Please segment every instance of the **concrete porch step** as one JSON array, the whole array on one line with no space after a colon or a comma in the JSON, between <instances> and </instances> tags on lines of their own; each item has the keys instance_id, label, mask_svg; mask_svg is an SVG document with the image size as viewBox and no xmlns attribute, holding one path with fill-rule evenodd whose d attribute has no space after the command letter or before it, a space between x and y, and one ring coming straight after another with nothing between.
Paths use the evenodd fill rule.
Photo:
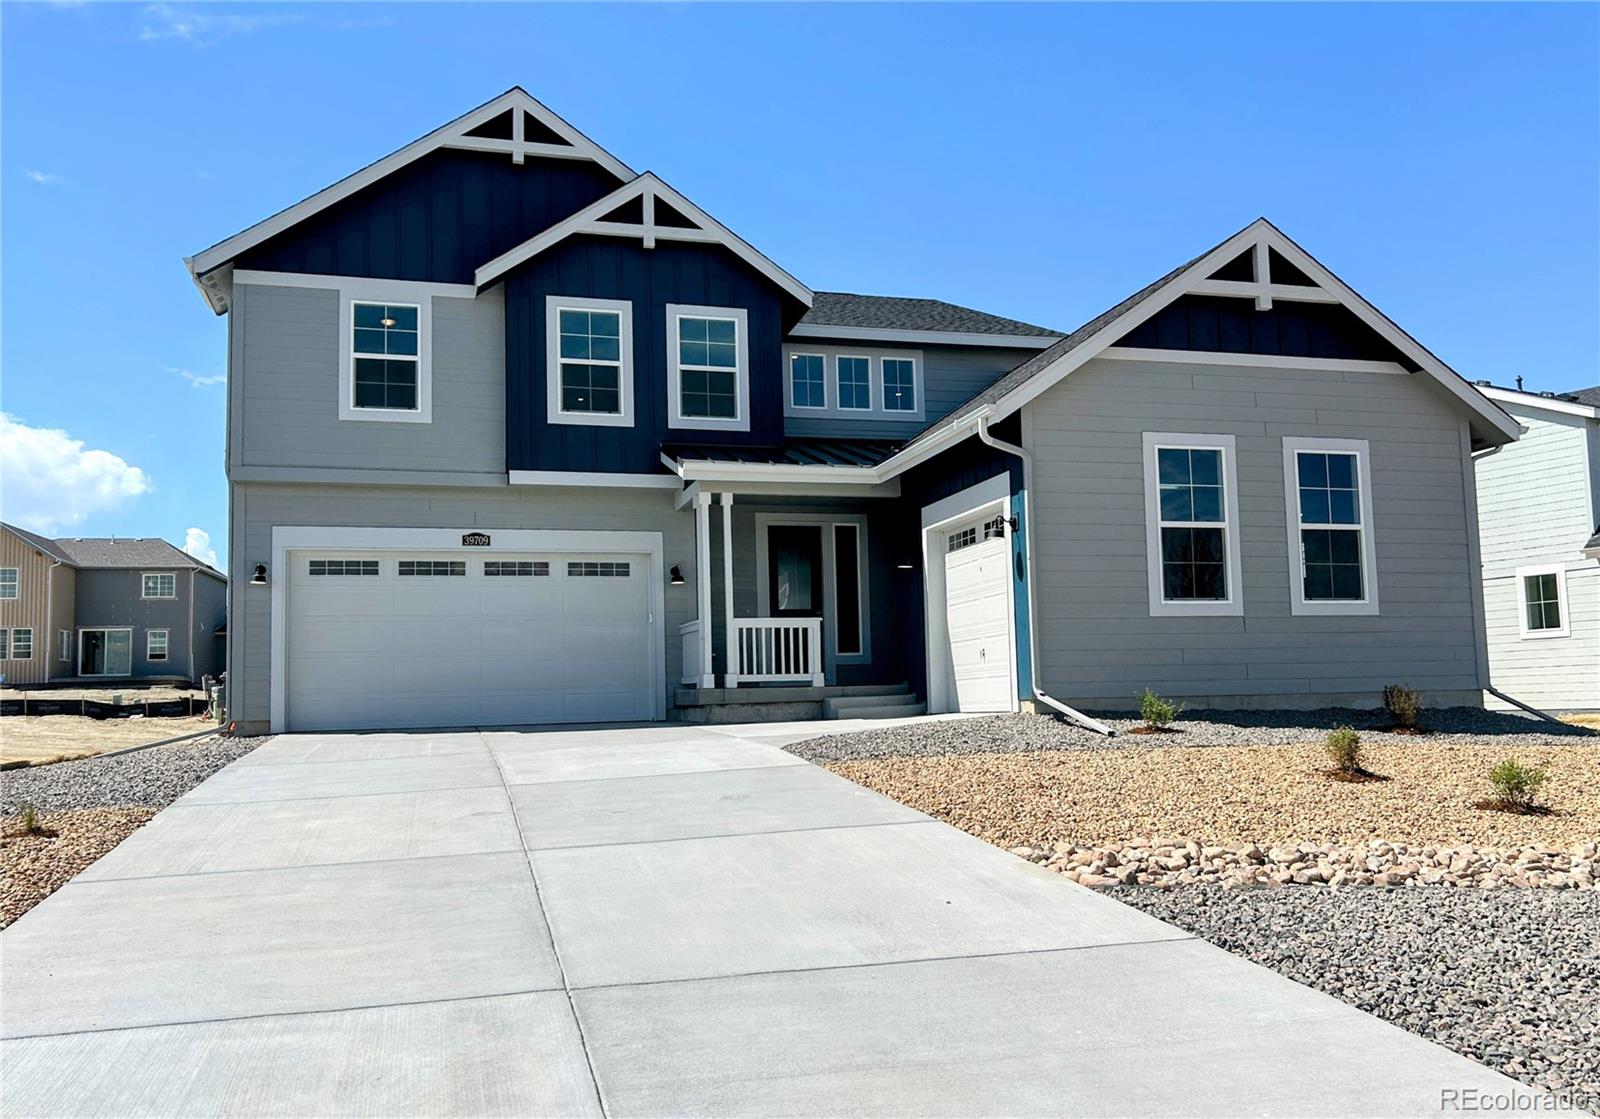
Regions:
<instances>
[{"instance_id":1,"label":"concrete porch step","mask_svg":"<svg viewBox=\"0 0 1600 1119\"><path fill-rule=\"evenodd\" d=\"M850 709L827 717L834 719L881 719L902 718L923 715L927 713L926 703L917 702L908 704Z\"/></svg>"},{"instance_id":2,"label":"concrete porch step","mask_svg":"<svg viewBox=\"0 0 1600 1119\"><path fill-rule=\"evenodd\" d=\"M899 717L926 713L926 705L918 702L917 697L905 690L868 695L828 698L823 702L824 716L831 719L844 718L870 718Z\"/></svg>"}]
</instances>

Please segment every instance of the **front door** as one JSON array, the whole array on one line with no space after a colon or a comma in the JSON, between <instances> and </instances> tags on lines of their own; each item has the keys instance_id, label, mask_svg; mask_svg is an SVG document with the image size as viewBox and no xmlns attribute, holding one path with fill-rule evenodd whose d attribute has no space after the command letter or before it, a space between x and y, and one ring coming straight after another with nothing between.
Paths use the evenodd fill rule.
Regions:
<instances>
[{"instance_id":1,"label":"front door","mask_svg":"<svg viewBox=\"0 0 1600 1119\"><path fill-rule=\"evenodd\" d=\"M131 674L131 658L132 642L131 629L86 629L81 632L79 674L85 676L125 676Z\"/></svg>"},{"instance_id":2,"label":"front door","mask_svg":"<svg viewBox=\"0 0 1600 1119\"><path fill-rule=\"evenodd\" d=\"M823 577L822 526L773 525L768 528L769 565L769 599L772 617L821 617L823 613Z\"/></svg>"}]
</instances>

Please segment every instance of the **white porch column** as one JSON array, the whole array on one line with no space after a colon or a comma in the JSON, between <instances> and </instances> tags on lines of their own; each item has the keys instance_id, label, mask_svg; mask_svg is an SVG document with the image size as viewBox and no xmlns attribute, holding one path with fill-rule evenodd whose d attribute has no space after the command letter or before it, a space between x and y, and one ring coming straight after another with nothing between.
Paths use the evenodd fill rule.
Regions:
<instances>
[{"instance_id":1,"label":"white porch column","mask_svg":"<svg viewBox=\"0 0 1600 1119\"><path fill-rule=\"evenodd\" d=\"M735 645L735 627L733 577L733 493L724 492L719 495L722 512L722 529L724 584L725 647L724 683L725 687L737 687L735 676L738 670L738 652Z\"/></svg>"},{"instance_id":2,"label":"white porch column","mask_svg":"<svg viewBox=\"0 0 1600 1119\"><path fill-rule=\"evenodd\" d=\"M701 689L715 688L715 677L712 664L713 642L711 611L711 582L709 493L696 494L694 501L696 536L697 615L700 621L701 667L698 685Z\"/></svg>"}]
</instances>

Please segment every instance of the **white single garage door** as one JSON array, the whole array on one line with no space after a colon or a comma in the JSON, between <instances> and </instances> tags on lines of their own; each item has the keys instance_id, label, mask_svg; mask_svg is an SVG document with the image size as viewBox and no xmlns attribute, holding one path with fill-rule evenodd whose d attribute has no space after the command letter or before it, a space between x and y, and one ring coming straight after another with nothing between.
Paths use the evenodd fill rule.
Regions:
<instances>
[{"instance_id":1,"label":"white single garage door","mask_svg":"<svg viewBox=\"0 0 1600 1119\"><path fill-rule=\"evenodd\" d=\"M653 717L656 686L648 589L649 563L644 555L536 553L462 555L458 552L293 551L287 556L290 571L286 610L286 719L289 730L358 729L644 720Z\"/></svg>"},{"instance_id":2,"label":"white single garage door","mask_svg":"<svg viewBox=\"0 0 1600 1119\"><path fill-rule=\"evenodd\" d=\"M1014 704L1012 618L1009 592L1011 551L1001 529L997 532L981 520L955 527L946 534L945 579L947 627L956 710L964 712L1012 711Z\"/></svg>"}]
</instances>

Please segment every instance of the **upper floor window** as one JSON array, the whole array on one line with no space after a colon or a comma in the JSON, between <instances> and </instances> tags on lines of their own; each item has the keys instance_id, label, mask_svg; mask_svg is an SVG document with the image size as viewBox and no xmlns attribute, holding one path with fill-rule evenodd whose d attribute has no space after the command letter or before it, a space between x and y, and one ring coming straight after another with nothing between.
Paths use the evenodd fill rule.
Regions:
<instances>
[{"instance_id":1,"label":"upper floor window","mask_svg":"<svg viewBox=\"0 0 1600 1119\"><path fill-rule=\"evenodd\" d=\"M883 381L883 406L885 411L896 412L917 412L915 365L912 359L884 357L882 361Z\"/></svg>"},{"instance_id":2,"label":"upper floor window","mask_svg":"<svg viewBox=\"0 0 1600 1119\"><path fill-rule=\"evenodd\" d=\"M552 296L547 298L547 414L551 423L609 426L631 426L633 422L633 380L632 303L624 301Z\"/></svg>"},{"instance_id":3,"label":"upper floor window","mask_svg":"<svg viewBox=\"0 0 1600 1119\"><path fill-rule=\"evenodd\" d=\"M0 568L0 600L16 600L19 596L19 569L15 567Z\"/></svg>"},{"instance_id":4,"label":"upper floor window","mask_svg":"<svg viewBox=\"0 0 1600 1119\"><path fill-rule=\"evenodd\" d=\"M1284 442L1286 502L1289 524L1291 611L1296 614L1378 613L1368 443L1364 440L1285 437Z\"/></svg>"},{"instance_id":5,"label":"upper floor window","mask_svg":"<svg viewBox=\"0 0 1600 1119\"><path fill-rule=\"evenodd\" d=\"M431 296L426 285L398 281L349 280L340 289L340 317L339 416L341 420L418 423L431 422Z\"/></svg>"},{"instance_id":6,"label":"upper floor window","mask_svg":"<svg viewBox=\"0 0 1600 1119\"><path fill-rule=\"evenodd\" d=\"M749 431L749 402L748 321L745 309L674 305L666 306L668 347L669 427Z\"/></svg>"},{"instance_id":7,"label":"upper floor window","mask_svg":"<svg viewBox=\"0 0 1600 1119\"><path fill-rule=\"evenodd\" d=\"M142 588L141 597L145 599L171 599L176 597L176 576L172 573L147 573L142 575Z\"/></svg>"},{"instance_id":8,"label":"upper floor window","mask_svg":"<svg viewBox=\"0 0 1600 1119\"><path fill-rule=\"evenodd\" d=\"M789 358L790 382L790 400L792 407L800 409L824 409L826 405L825 359L822 354L810 353L792 353Z\"/></svg>"},{"instance_id":9,"label":"upper floor window","mask_svg":"<svg viewBox=\"0 0 1600 1119\"><path fill-rule=\"evenodd\" d=\"M841 355L837 359L838 400L840 409L857 410L870 410L872 406L870 369L871 361L870 357Z\"/></svg>"},{"instance_id":10,"label":"upper floor window","mask_svg":"<svg viewBox=\"0 0 1600 1119\"><path fill-rule=\"evenodd\" d=\"M1558 564L1538 567L1519 568L1516 572L1516 580L1520 602L1520 635L1524 638L1548 638L1570 636L1565 579L1565 566Z\"/></svg>"},{"instance_id":11,"label":"upper floor window","mask_svg":"<svg viewBox=\"0 0 1600 1119\"><path fill-rule=\"evenodd\" d=\"M1237 538L1238 512L1234 436L1182 433L1144 433L1148 584L1151 616L1242 614L1241 567Z\"/></svg>"}]
</instances>

